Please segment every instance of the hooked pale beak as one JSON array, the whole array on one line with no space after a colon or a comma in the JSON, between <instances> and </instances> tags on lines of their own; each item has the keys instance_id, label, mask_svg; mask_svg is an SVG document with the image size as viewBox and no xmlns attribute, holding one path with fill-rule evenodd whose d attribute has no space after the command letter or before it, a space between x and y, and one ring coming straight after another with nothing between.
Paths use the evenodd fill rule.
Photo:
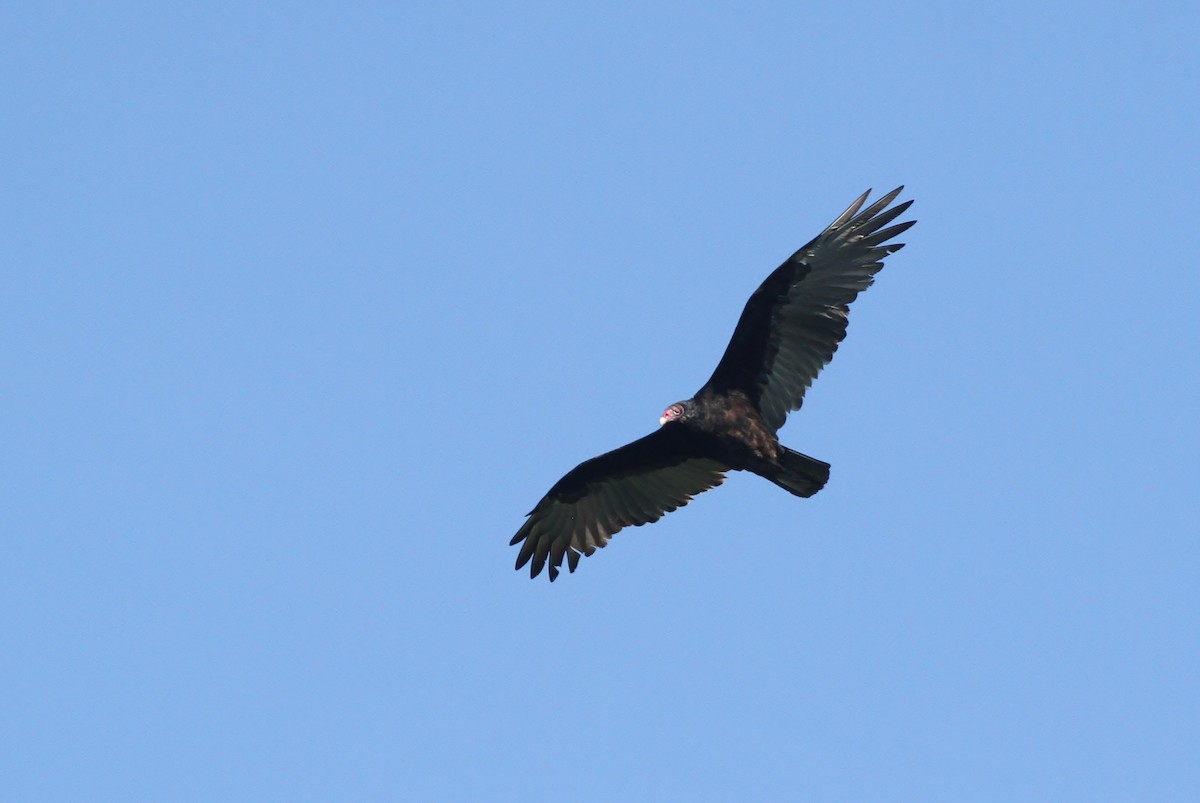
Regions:
<instances>
[{"instance_id":1,"label":"hooked pale beak","mask_svg":"<svg viewBox=\"0 0 1200 803\"><path fill-rule=\"evenodd\" d=\"M659 422L660 426L664 425L669 419L665 416L661 416L663 417L660 417Z\"/></svg>"}]
</instances>

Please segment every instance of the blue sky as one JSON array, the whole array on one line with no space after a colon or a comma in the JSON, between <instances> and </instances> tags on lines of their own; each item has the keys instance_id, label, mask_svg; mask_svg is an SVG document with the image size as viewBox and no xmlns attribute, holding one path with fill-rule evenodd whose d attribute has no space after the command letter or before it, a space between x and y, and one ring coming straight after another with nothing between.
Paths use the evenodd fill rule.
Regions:
<instances>
[{"instance_id":1,"label":"blue sky","mask_svg":"<svg viewBox=\"0 0 1200 803\"><path fill-rule=\"evenodd\" d=\"M26 4L3 11L0 326L5 555L0 562L0 777L11 800L1182 800L1200 789L1200 558L1195 511L1200 462L1196 237L1198 14L1193 4L1067 6L610 4L585 10L555 3L163 8L162 4ZM864 189L905 183L919 225L852 313L849 338L782 433L785 444L833 463L831 484L810 501L743 474L651 527L629 530L554 585L513 572L509 540L540 495L573 464L651 431L666 404L691 395L711 373L749 292Z\"/></svg>"}]
</instances>

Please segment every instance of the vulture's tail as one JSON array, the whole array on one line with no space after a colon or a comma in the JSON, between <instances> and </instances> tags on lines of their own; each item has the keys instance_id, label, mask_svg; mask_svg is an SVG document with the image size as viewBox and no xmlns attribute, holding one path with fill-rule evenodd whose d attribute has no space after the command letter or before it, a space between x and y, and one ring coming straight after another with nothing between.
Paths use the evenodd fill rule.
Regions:
<instances>
[{"instance_id":1,"label":"vulture's tail","mask_svg":"<svg viewBox=\"0 0 1200 803\"><path fill-rule=\"evenodd\" d=\"M811 497L824 487L828 480L830 472L830 465L824 462L792 450L780 445L779 459L774 467L774 473L766 476L774 483L795 495L803 497Z\"/></svg>"}]
</instances>

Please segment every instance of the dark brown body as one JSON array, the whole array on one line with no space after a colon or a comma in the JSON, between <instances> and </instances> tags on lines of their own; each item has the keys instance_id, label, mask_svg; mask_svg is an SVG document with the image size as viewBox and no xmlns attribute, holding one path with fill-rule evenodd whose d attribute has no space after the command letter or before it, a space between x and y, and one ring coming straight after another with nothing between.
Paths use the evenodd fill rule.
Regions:
<instances>
[{"instance_id":1,"label":"dark brown body","mask_svg":"<svg viewBox=\"0 0 1200 803\"><path fill-rule=\"evenodd\" d=\"M664 428L678 427L690 431L695 439L706 443L704 454L719 460L730 469L747 471L766 478L796 495L806 497L813 495L827 483L830 468L828 464L789 449L781 444L773 429L764 420L757 406L743 391L735 390L724 394L705 389L692 399L677 404L684 411L679 416L663 424Z\"/></svg>"},{"instance_id":2,"label":"dark brown body","mask_svg":"<svg viewBox=\"0 0 1200 803\"><path fill-rule=\"evenodd\" d=\"M705 390L684 405L693 412L673 424L685 421L697 429L715 435L730 450L730 454L741 456L744 461L753 460L775 462L779 448L778 438L765 424L757 408L741 390L722 395ZM734 468L749 468L749 464L744 466L733 464Z\"/></svg>"}]
</instances>

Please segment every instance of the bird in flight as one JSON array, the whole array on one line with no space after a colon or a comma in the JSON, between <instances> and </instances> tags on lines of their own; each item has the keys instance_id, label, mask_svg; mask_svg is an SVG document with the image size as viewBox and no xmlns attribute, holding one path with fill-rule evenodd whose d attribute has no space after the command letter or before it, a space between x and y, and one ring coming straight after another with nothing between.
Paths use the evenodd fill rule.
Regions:
<instances>
[{"instance_id":1,"label":"bird in flight","mask_svg":"<svg viewBox=\"0 0 1200 803\"><path fill-rule=\"evenodd\" d=\"M533 578L548 566L550 581L556 580L565 557L570 572L574 572L582 556L590 556L622 528L650 523L688 503L693 496L721 484L729 470L748 470L801 497L810 497L826 485L830 465L781 445L776 434L790 412L801 408L805 392L845 338L850 303L873 282L886 257L904 246L890 241L915 224L915 220L889 225L910 207L912 200L888 208L904 188L899 187L863 209L871 190L862 194L827 228L773 271L748 300L725 352L709 380L692 398L672 404L662 414L658 431L582 463L562 477L537 504L510 543L521 545L515 564L518 570L528 564Z\"/></svg>"}]
</instances>

